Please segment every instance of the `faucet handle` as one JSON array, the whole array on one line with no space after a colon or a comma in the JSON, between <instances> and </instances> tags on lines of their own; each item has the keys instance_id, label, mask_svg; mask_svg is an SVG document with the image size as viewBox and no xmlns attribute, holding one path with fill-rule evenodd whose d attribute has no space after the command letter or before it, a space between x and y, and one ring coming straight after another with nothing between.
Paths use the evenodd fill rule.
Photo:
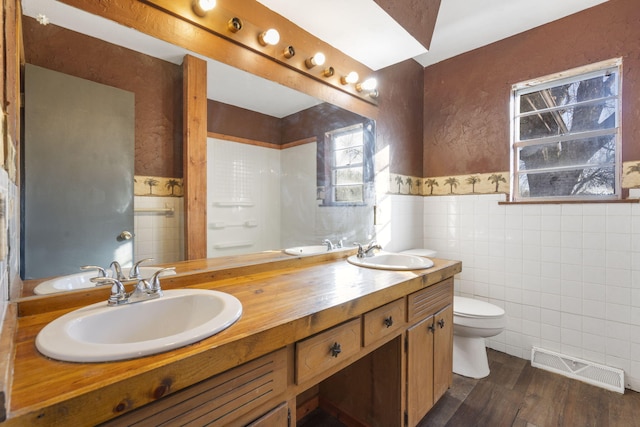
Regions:
<instances>
[{"instance_id":1,"label":"faucet handle","mask_svg":"<svg viewBox=\"0 0 640 427\"><path fill-rule=\"evenodd\" d=\"M141 277L139 266L144 262L151 261L154 259L152 258L145 258L141 260L140 260L133 265L130 270L129 274L129 278L132 279L140 279Z\"/></svg>"},{"instance_id":2,"label":"faucet handle","mask_svg":"<svg viewBox=\"0 0 640 427\"><path fill-rule=\"evenodd\" d=\"M358 247L358 251L357 256L359 258L363 258L365 253L361 243L357 242L353 242L353 246L354 245Z\"/></svg>"},{"instance_id":3,"label":"faucet handle","mask_svg":"<svg viewBox=\"0 0 640 427\"><path fill-rule=\"evenodd\" d=\"M161 289L159 275L165 271L175 271L175 267L169 267L167 268L163 268L156 271L153 275L149 281L149 292L154 293L160 293L160 295L162 291Z\"/></svg>"},{"instance_id":4,"label":"faucet handle","mask_svg":"<svg viewBox=\"0 0 640 427\"><path fill-rule=\"evenodd\" d=\"M119 262L115 260L111 262L110 267L113 267L114 273L115 278L116 278L121 281L126 280L126 277L123 275L120 263Z\"/></svg>"},{"instance_id":5,"label":"faucet handle","mask_svg":"<svg viewBox=\"0 0 640 427\"><path fill-rule=\"evenodd\" d=\"M101 278L107 277L105 269L99 266L91 265L85 265L80 267L81 270L97 270L98 276L97 274L96 278Z\"/></svg>"},{"instance_id":6,"label":"faucet handle","mask_svg":"<svg viewBox=\"0 0 640 427\"><path fill-rule=\"evenodd\" d=\"M123 301L127 299L126 291L124 285L118 279L109 277L102 277L96 278L91 280L99 285L111 284L111 293L107 303L110 306L119 305Z\"/></svg>"},{"instance_id":7,"label":"faucet handle","mask_svg":"<svg viewBox=\"0 0 640 427\"><path fill-rule=\"evenodd\" d=\"M330 239L324 239L322 243L326 245L327 246L327 250L329 251L334 249L334 245L331 241Z\"/></svg>"}]
</instances>

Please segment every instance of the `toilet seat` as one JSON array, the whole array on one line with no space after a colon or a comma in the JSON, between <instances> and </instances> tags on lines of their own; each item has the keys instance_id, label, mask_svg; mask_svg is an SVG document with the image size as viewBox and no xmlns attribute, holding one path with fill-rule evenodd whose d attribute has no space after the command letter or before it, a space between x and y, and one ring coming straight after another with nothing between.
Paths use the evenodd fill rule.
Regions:
<instances>
[{"instance_id":1,"label":"toilet seat","mask_svg":"<svg viewBox=\"0 0 640 427\"><path fill-rule=\"evenodd\" d=\"M493 304L470 298L454 296L453 310L455 315L463 317L484 319L504 317L505 312L503 309Z\"/></svg>"}]
</instances>

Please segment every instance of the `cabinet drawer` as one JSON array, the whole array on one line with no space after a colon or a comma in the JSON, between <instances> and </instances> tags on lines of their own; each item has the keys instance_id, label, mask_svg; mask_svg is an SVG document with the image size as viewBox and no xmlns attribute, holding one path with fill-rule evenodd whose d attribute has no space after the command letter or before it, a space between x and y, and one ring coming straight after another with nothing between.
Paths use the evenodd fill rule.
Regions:
<instances>
[{"instance_id":1,"label":"cabinet drawer","mask_svg":"<svg viewBox=\"0 0 640 427\"><path fill-rule=\"evenodd\" d=\"M399 299L372 311L364 314L363 319L363 346L366 346L394 333L405 325L405 303L404 299Z\"/></svg>"},{"instance_id":2,"label":"cabinet drawer","mask_svg":"<svg viewBox=\"0 0 640 427\"><path fill-rule=\"evenodd\" d=\"M296 373L296 382L299 384L335 366L340 365L342 361L357 353L360 349L361 337L361 323L360 318L357 318L311 337L296 343L296 353L295 357L296 363L295 369Z\"/></svg>"},{"instance_id":3,"label":"cabinet drawer","mask_svg":"<svg viewBox=\"0 0 640 427\"><path fill-rule=\"evenodd\" d=\"M453 303L453 277L445 280L411 294L407 298L407 321L412 322L420 320L428 316L432 315L446 306Z\"/></svg>"}]
</instances>

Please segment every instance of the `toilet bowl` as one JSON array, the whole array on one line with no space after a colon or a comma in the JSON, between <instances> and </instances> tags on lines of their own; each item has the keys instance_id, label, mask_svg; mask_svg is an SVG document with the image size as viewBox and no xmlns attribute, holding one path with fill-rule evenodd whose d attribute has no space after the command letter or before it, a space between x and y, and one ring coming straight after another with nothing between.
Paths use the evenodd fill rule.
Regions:
<instances>
[{"instance_id":1,"label":"toilet bowl","mask_svg":"<svg viewBox=\"0 0 640 427\"><path fill-rule=\"evenodd\" d=\"M470 298L454 296L453 308L454 312L453 321L453 372L466 377L477 378L483 378L489 375L489 369L485 343L485 339L499 334L503 331L506 325L505 313L503 309L493 304Z\"/></svg>"}]
</instances>

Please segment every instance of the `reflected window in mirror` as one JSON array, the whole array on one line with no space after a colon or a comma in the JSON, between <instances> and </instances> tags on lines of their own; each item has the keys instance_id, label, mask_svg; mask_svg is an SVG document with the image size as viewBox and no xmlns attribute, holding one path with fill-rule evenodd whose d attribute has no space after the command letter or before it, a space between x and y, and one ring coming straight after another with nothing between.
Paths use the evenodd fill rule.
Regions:
<instances>
[{"instance_id":1,"label":"reflected window in mirror","mask_svg":"<svg viewBox=\"0 0 640 427\"><path fill-rule=\"evenodd\" d=\"M338 206L363 205L367 203L373 182L373 155L374 151L373 122L365 120L365 122L331 130L324 134L324 150L319 150L319 161L323 165L317 169L324 172L319 177L318 198L323 206Z\"/></svg>"}]
</instances>

